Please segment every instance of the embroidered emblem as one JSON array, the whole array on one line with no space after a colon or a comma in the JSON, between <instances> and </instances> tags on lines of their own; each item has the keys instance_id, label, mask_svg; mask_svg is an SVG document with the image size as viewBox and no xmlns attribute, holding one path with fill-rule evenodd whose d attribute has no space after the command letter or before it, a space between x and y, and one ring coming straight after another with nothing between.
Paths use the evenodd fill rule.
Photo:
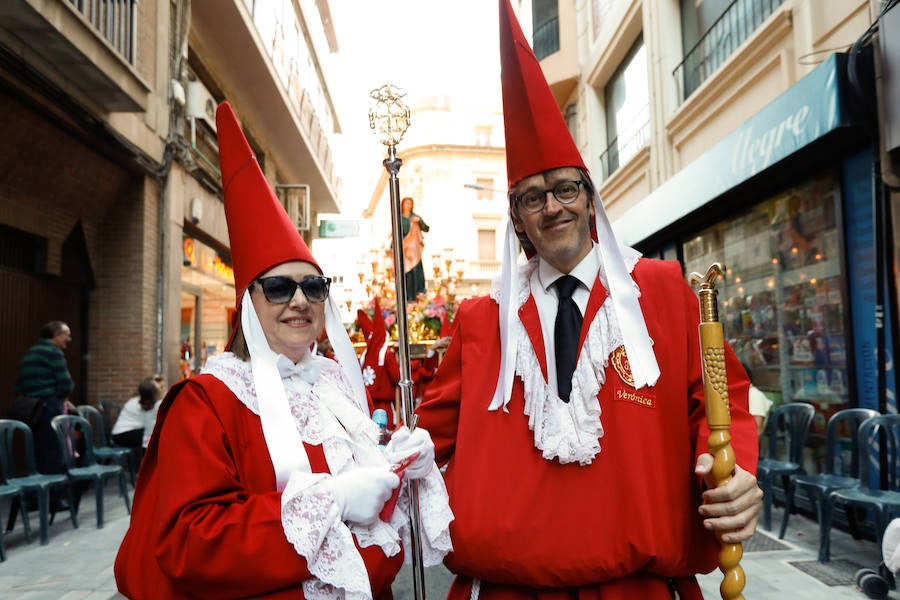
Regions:
<instances>
[{"instance_id":1,"label":"embroidered emblem","mask_svg":"<svg viewBox=\"0 0 900 600\"><path fill-rule=\"evenodd\" d=\"M620 345L613 352L610 358L610 362L622 381L629 386L633 388L635 387L634 377L627 357L624 345ZM651 339L651 346L654 340Z\"/></svg>"},{"instance_id":2,"label":"embroidered emblem","mask_svg":"<svg viewBox=\"0 0 900 600\"><path fill-rule=\"evenodd\" d=\"M374 369L368 365L363 369L362 374L364 385L368 387L372 385L375 381L376 377Z\"/></svg>"}]
</instances>

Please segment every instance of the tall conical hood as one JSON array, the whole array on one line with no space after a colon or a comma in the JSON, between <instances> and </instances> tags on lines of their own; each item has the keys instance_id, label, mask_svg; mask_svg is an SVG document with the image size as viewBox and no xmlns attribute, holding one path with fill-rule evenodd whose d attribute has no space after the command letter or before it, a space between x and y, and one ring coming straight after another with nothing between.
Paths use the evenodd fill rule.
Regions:
<instances>
[{"instance_id":1,"label":"tall conical hood","mask_svg":"<svg viewBox=\"0 0 900 600\"><path fill-rule=\"evenodd\" d=\"M536 58L524 35L512 8L509 0L500 0L500 37L501 74L507 162L507 179L510 187L526 177L551 169L563 167L576 167L586 171L585 166Z\"/></svg>"},{"instance_id":2,"label":"tall conical hood","mask_svg":"<svg viewBox=\"0 0 900 600\"><path fill-rule=\"evenodd\" d=\"M222 183L225 197L225 211L235 279L236 303L237 308L245 290L254 279L270 268L289 261L303 261L313 264L321 273L321 269L265 177L245 137L229 102L219 104L216 115Z\"/></svg>"}]
</instances>

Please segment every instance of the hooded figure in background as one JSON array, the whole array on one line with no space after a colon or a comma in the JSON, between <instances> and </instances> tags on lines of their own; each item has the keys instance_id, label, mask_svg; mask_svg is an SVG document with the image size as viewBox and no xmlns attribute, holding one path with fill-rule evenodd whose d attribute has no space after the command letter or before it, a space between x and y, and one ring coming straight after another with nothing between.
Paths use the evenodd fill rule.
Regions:
<instances>
[{"instance_id":1,"label":"hooded figure in background","mask_svg":"<svg viewBox=\"0 0 900 600\"><path fill-rule=\"evenodd\" d=\"M269 186L229 105L224 102L216 112L226 214L234 268L236 297L234 332L224 353L209 358L202 373L173 386L162 403L138 479L131 522L116 559L115 574L119 590L129 598L257 597L261 598L354 599L391 598L390 586L410 548L407 492L402 492L392 515L378 516L401 482L389 464L412 454L419 455L402 476L419 479L425 564L436 564L449 549L448 524L452 518L442 478L433 461L433 445L426 430L400 428L382 453L356 356L329 291L330 283ZM333 347L335 361L316 354L313 349L323 326Z\"/></svg>"},{"instance_id":2,"label":"hooded figure in background","mask_svg":"<svg viewBox=\"0 0 900 600\"><path fill-rule=\"evenodd\" d=\"M500 0L500 47L510 214L500 275L488 296L462 302L454 318L452 340L416 414L435 441L437 463L446 466L445 477L456 517L450 527L454 549L444 562L457 576L448 595L451 600L545 600L564 598L609 600L703 598L694 574L715 569L720 546L715 531L727 542L747 540L755 530L763 495L756 482L757 437L747 402L749 382L734 353L726 347L732 442L738 465L729 484L714 489L706 421L698 328L699 303L676 262L643 259L636 250L618 246L594 185L538 63L507 0ZM528 261L518 262L519 243Z\"/></svg>"},{"instance_id":3,"label":"hooded figure in background","mask_svg":"<svg viewBox=\"0 0 900 600\"><path fill-rule=\"evenodd\" d=\"M366 347L359 359L362 370L362 377L375 409L381 408L387 412L389 424L397 425L399 421L394 411L397 386L400 380L399 362L390 347L383 315L379 302L375 298L374 307L374 315L371 320L365 310L357 310L358 321L366 339Z\"/></svg>"}]
</instances>

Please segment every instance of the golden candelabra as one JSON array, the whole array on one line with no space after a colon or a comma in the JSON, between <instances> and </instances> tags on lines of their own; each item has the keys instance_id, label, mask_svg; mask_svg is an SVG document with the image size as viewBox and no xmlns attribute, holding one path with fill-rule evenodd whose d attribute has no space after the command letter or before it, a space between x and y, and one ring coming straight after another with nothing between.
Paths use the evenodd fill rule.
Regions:
<instances>
[{"instance_id":1,"label":"golden candelabra","mask_svg":"<svg viewBox=\"0 0 900 600\"><path fill-rule=\"evenodd\" d=\"M376 297L382 299L382 304L386 300L393 300L396 296L393 261L388 250L381 252L373 249L369 251L368 262L361 261L357 263L357 274L360 284L365 290L365 297L362 301L363 305L369 298Z\"/></svg>"},{"instance_id":2,"label":"golden candelabra","mask_svg":"<svg viewBox=\"0 0 900 600\"><path fill-rule=\"evenodd\" d=\"M454 252L452 248L445 248L442 253L436 253L432 255L433 282L433 292L435 296L444 294L451 303L455 298L458 286L463 279L464 271L464 259L454 256Z\"/></svg>"}]
</instances>

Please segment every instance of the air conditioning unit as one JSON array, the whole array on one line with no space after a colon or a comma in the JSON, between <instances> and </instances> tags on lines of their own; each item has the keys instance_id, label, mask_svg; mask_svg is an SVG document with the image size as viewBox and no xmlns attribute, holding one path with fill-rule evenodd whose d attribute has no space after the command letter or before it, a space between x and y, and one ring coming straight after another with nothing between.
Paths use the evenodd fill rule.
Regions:
<instances>
[{"instance_id":1,"label":"air conditioning unit","mask_svg":"<svg viewBox=\"0 0 900 600\"><path fill-rule=\"evenodd\" d=\"M215 119L217 103L212 95L206 87L200 81L190 81L187 86L185 113L187 117L196 120L200 120L206 124L213 132L216 132L216 124Z\"/></svg>"},{"instance_id":2,"label":"air conditioning unit","mask_svg":"<svg viewBox=\"0 0 900 600\"><path fill-rule=\"evenodd\" d=\"M300 232L306 232L310 230L310 195L309 186L304 184L283 184L279 185L275 185L275 190L291 220Z\"/></svg>"}]
</instances>

